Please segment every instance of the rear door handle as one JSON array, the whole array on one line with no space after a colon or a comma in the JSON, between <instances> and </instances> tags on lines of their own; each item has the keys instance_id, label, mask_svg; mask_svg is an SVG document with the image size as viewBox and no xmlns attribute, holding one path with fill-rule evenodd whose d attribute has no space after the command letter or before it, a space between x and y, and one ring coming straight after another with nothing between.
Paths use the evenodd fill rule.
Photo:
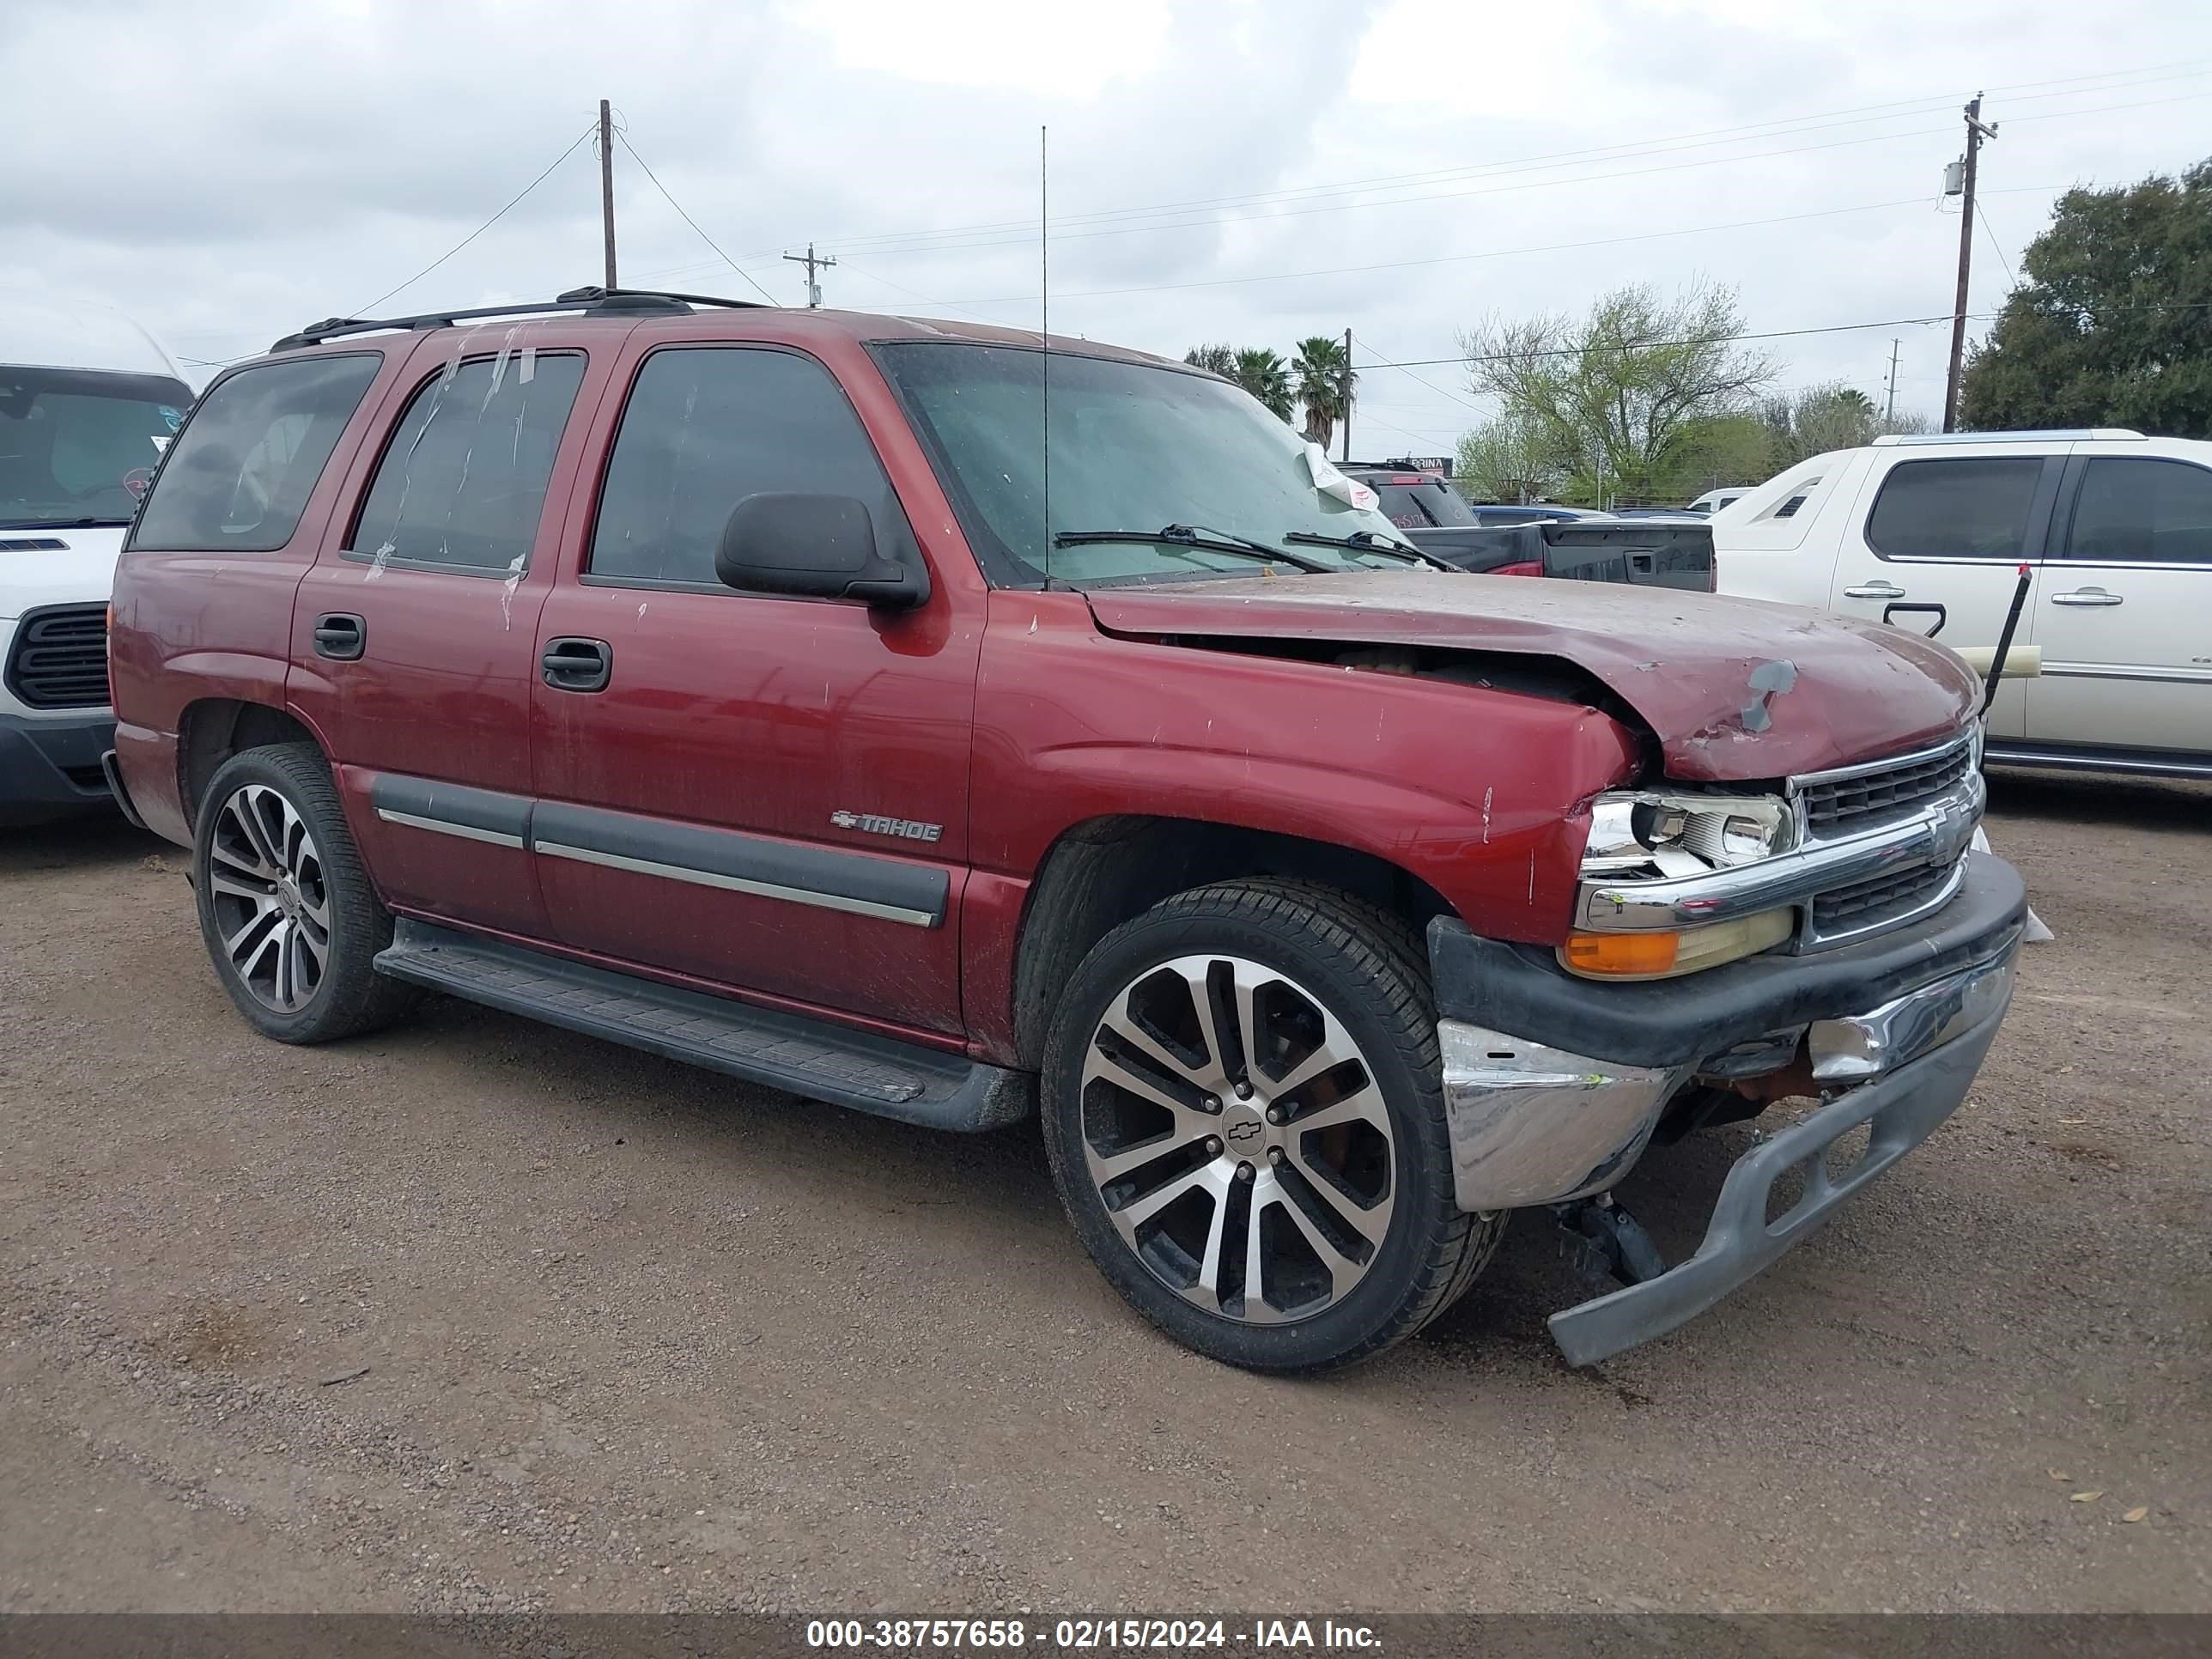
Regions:
<instances>
[{"instance_id":1,"label":"rear door handle","mask_svg":"<svg viewBox=\"0 0 2212 1659\"><path fill-rule=\"evenodd\" d=\"M1860 599L1894 599L1905 597L1906 590L1885 580L1878 580L1863 586L1848 587L1843 591L1845 597Z\"/></svg>"},{"instance_id":2,"label":"rear door handle","mask_svg":"<svg viewBox=\"0 0 2212 1659\"><path fill-rule=\"evenodd\" d=\"M2056 605L2075 607L2093 607L2116 606L2124 603L2124 596L2110 593L2100 587L2092 586L2051 595L2051 602Z\"/></svg>"},{"instance_id":3,"label":"rear door handle","mask_svg":"<svg viewBox=\"0 0 2212 1659\"><path fill-rule=\"evenodd\" d=\"M360 616L348 613L327 613L316 617L313 635L316 654L331 660L346 661L361 659L365 649L365 622Z\"/></svg>"},{"instance_id":4,"label":"rear door handle","mask_svg":"<svg viewBox=\"0 0 2212 1659\"><path fill-rule=\"evenodd\" d=\"M568 636L549 640L542 658L543 678L547 684L556 689L581 692L594 692L605 690L611 681L611 648L606 641L591 638Z\"/></svg>"}]
</instances>

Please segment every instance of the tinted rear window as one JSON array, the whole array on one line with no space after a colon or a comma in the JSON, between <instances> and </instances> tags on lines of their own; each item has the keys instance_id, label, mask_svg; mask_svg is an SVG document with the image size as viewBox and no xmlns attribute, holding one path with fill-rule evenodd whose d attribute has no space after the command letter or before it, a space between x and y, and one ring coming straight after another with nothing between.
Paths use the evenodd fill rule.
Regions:
<instances>
[{"instance_id":1,"label":"tinted rear window","mask_svg":"<svg viewBox=\"0 0 2212 1659\"><path fill-rule=\"evenodd\" d=\"M1903 462L1892 468L1869 519L1865 538L1876 552L1887 557L1956 557L2014 561L2022 557L2029 513L2045 465L2041 458L1962 458Z\"/></svg>"},{"instance_id":2,"label":"tinted rear window","mask_svg":"<svg viewBox=\"0 0 2212 1659\"><path fill-rule=\"evenodd\" d=\"M288 544L336 443L382 363L381 354L348 354L263 364L240 371L220 381L204 396L174 444L130 539L132 547L180 551L268 551Z\"/></svg>"},{"instance_id":3,"label":"tinted rear window","mask_svg":"<svg viewBox=\"0 0 2212 1659\"><path fill-rule=\"evenodd\" d=\"M1367 474L1361 478L1376 490L1382 512L1396 526L1405 528L1464 526L1478 522L1466 503L1454 490L1439 480L1429 480L1414 485L1389 482L1389 476Z\"/></svg>"}]
</instances>

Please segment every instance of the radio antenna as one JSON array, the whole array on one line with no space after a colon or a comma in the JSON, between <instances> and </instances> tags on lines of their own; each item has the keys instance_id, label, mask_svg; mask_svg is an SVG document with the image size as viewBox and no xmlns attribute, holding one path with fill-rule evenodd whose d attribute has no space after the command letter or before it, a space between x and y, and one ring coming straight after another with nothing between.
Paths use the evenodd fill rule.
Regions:
<instances>
[{"instance_id":1,"label":"radio antenna","mask_svg":"<svg viewBox=\"0 0 2212 1659\"><path fill-rule=\"evenodd\" d=\"M1044 589L1051 590L1054 535L1050 501L1049 427L1049 357L1048 188L1048 126L1040 126L1040 206L1041 404L1042 492L1043 517Z\"/></svg>"}]
</instances>

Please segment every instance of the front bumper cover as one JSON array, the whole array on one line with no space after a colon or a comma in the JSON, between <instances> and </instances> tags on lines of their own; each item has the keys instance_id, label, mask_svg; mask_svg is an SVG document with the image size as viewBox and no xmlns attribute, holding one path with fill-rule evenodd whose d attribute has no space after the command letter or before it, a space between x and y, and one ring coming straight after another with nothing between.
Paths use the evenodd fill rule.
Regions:
<instances>
[{"instance_id":1,"label":"front bumper cover","mask_svg":"<svg viewBox=\"0 0 2212 1659\"><path fill-rule=\"evenodd\" d=\"M102 769L102 754L112 745L113 716L103 708L81 716L36 719L0 714L0 824L29 824L110 806L111 799Z\"/></svg>"},{"instance_id":2,"label":"front bumper cover","mask_svg":"<svg viewBox=\"0 0 2212 1659\"><path fill-rule=\"evenodd\" d=\"M1538 953L1478 939L1449 920L1431 924L1447 1122L1460 1206L1480 1212L1565 1202L1610 1188L1640 1158L1674 1093L1696 1073L1727 1069L1730 1052L1768 1054L1770 1067L1804 1046L1818 1083L1848 1090L1738 1162L1724 1184L1704 1243L1691 1260L1655 1278L1553 1316L1552 1328L1571 1362L1587 1364L1673 1328L1766 1267L1858 1188L1931 1133L1963 1100L2008 1004L2027 902L2018 874L1993 855L1969 854L1957 898L1919 927L1813 957L1765 957L1680 980L1611 986L1571 978ZM1871 1121L1872 1143L1846 1172L1832 1176L1820 1159L1834 1139ZM1765 1218L1769 1190L1785 1170L1806 1164L1804 1196L1774 1224Z\"/></svg>"},{"instance_id":3,"label":"front bumper cover","mask_svg":"<svg viewBox=\"0 0 2212 1659\"><path fill-rule=\"evenodd\" d=\"M1724 1181L1704 1239L1692 1257L1658 1276L1551 1315L1547 1325L1570 1364L1590 1365L1674 1329L1762 1271L1813 1231L1860 1188L1933 1133L1963 1101L1999 1028L2011 992L2011 959L2003 963L1998 1006L1968 1030L1876 1081L1850 1090L1738 1158ZM1865 1151L1839 1175L1828 1169L1826 1153L1835 1142L1863 1123L1871 1125ZM1790 1169L1804 1169L1803 1193L1789 1210L1771 1223L1766 1218L1771 1189Z\"/></svg>"}]
</instances>

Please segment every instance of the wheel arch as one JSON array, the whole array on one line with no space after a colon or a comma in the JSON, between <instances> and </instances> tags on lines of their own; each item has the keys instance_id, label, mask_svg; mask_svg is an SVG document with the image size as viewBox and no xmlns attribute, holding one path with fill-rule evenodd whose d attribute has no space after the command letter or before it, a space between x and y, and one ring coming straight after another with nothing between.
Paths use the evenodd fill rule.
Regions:
<instances>
[{"instance_id":1,"label":"wheel arch","mask_svg":"<svg viewBox=\"0 0 2212 1659\"><path fill-rule=\"evenodd\" d=\"M1401 866L1363 849L1299 836L1206 820L1147 815L1116 815L1089 819L1066 829L1048 848L1024 901L1017 944L1012 988L1012 1024L1018 1064L1033 1069L1041 1065L1053 1010L1076 966L1106 933L1176 893L1222 881L1264 877L1310 880L1336 888L1405 918L1419 933L1435 915L1451 914L1451 906L1434 887Z\"/></svg>"},{"instance_id":2,"label":"wheel arch","mask_svg":"<svg viewBox=\"0 0 2212 1659\"><path fill-rule=\"evenodd\" d=\"M208 697L194 700L179 713L177 750L179 797L187 829L196 828L199 805L208 786L222 766L235 755L250 749L294 742L313 742L328 757L328 749L317 733L293 711L268 703L234 698Z\"/></svg>"}]
</instances>

